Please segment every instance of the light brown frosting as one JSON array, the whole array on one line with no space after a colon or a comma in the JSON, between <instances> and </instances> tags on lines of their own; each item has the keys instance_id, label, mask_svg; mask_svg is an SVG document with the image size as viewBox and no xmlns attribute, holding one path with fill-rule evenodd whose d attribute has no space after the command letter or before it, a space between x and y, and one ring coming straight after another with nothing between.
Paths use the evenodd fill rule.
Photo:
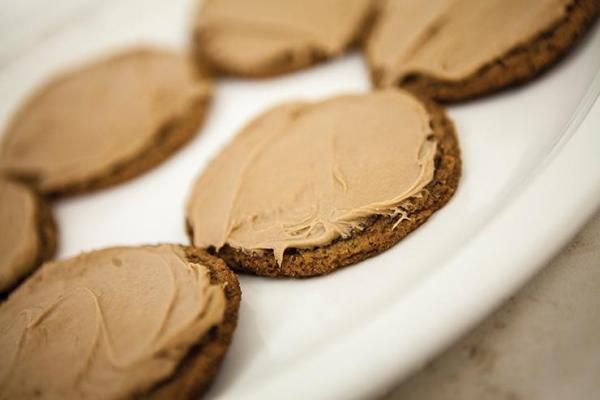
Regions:
<instances>
[{"instance_id":1,"label":"light brown frosting","mask_svg":"<svg viewBox=\"0 0 600 400\"><path fill-rule=\"evenodd\" d=\"M37 209L37 203L35 195L24 186L0 177L0 293L11 287L18 281L30 272L35 263L40 247L36 217Z\"/></svg>"},{"instance_id":2,"label":"light brown frosting","mask_svg":"<svg viewBox=\"0 0 600 400\"><path fill-rule=\"evenodd\" d=\"M51 191L66 185L109 174L118 163L135 159L144 148L150 145L163 127L179 118L183 118L195 102L209 95L210 87L206 81L196 79L195 72L184 56L165 51L140 49L123 53L105 61L98 62L54 80L37 93L20 109L11 122L5 134L3 146L0 150L0 169L8 170L15 174L37 177L40 189L44 191Z\"/></svg>"},{"instance_id":3,"label":"light brown frosting","mask_svg":"<svg viewBox=\"0 0 600 400\"><path fill-rule=\"evenodd\" d=\"M367 56L372 67L381 73L380 84L384 86L395 84L410 74L419 73L445 80L461 80L476 72L486 64L494 60L548 28L566 15L566 7L572 0L426 0L386 0L378 20L366 44Z\"/></svg>"},{"instance_id":4,"label":"light brown frosting","mask_svg":"<svg viewBox=\"0 0 600 400\"><path fill-rule=\"evenodd\" d=\"M207 268L185 260L182 248L172 245L102 249L64 261L47 263L0 307L0 398L66 398L108 399L125 398L148 391L151 387L172 375L190 349L210 328L224 320L225 300L223 287L211 284Z\"/></svg>"},{"instance_id":5,"label":"light brown frosting","mask_svg":"<svg viewBox=\"0 0 600 400\"><path fill-rule=\"evenodd\" d=\"M188 204L187 217L193 231L193 244L204 247L213 246L219 248L225 244L242 249L272 249L280 265L286 248L306 248L324 245L340 237L348 237L355 229L360 229L366 217L379 214L394 215L400 220L405 215L398 205L405 199L418 193L433 178L436 143L428 137L432 133L429 116L423 105L410 95L396 89L363 95L342 96L316 103L293 103L277 107L256 118L215 158L196 183Z\"/></svg>"},{"instance_id":6,"label":"light brown frosting","mask_svg":"<svg viewBox=\"0 0 600 400\"><path fill-rule=\"evenodd\" d=\"M200 39L200 44L208 54L238 69L251 71L278 62L307 64L301 61L302 57L311 58L310 52L316 51L325 56L332 56L341 53L355 37L371 8L372 0L205 0L198 18L197 29ZM294 60L284 58L293 53Z\"/></svg>"}]
</instances>

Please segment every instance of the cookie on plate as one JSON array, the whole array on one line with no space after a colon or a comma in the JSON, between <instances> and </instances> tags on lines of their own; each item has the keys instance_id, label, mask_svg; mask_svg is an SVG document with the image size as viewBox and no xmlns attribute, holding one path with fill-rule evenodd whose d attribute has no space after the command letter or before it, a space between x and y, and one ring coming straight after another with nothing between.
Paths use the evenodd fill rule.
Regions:
<instances>
[{"instance_id":1,"label":"cookie on plate","mask_svg":"<svg viewBox=\"0 0 600 400\"><path fill-rule=\"evenodd\" d=\"M299 69L340 54L350 45L357 40L371 19L374 0L205 0L198 15L193 35L196 52L217 70L230 74L250 77L271 76Z\"/></svg>"},{"instance_id":2,"label":"cookie on plate","mask_svg":"<svg viewBox=\"0 0 600 400\"><path fill-rule=\"evenodd\" d=\"M569 51L597 17L600 6L599 0L518 0L508 2L504 0L441 0L431 1L409 0L384 0L378 13L378 17L364 45L364 49L374 83L379 87L398 86L440 101L457 101L489 93L531 79L553 64Z\"/></svg>"},{"instance_id":3,"label":"cookie on plate","mask_svg":"<svg viewBox=\"0 0 600 400\"><path fill-rule=\"evenodd\" d=\"M391 247L424 222L450 199L457 186L461 171L460 151L453 126L441 108L430 102L423 102L406 92L391 89L368 94L342 96L315 103L292 103L278 106L255 119L215 158L196 182L187 205L187 225L193 244L213 251L236 270L267 276L305 277L324 274L375 255Z\"/></svg>"},{"instance_id":4,"label":"cookie on plate","mask_svg":"<svg viewBox=\"0 0 600 400\"><path fill-rule=\"evenodd\" d=\"M73 71L51 81L38 91L20 108L7 127L0 152L0 170L8 174L18 176L34 183L40 192L50 195L66 195L89 191L116 184L140 174L161 162L195 135L203 119L211 93L210 83L199 74L197 68L186 56L165 50L136 48Z\"/></svg>"},{"instance_id":5,"label":"cookie on plate","mask_svg":"<svg viewBox=\"0 0 600 400\"><path fill-rule=\"evenodd\" d=\"M200 250L176 245L159 245L134 247L114 247L82 254L70 259L46 263L0 306L0 350L3 360L0 370L0 398L95 398L102 399L157 398L182 399L195 398L209 386L230 343L237 319L240 291L236 277L222 261Z\"/></svg>"},{"instance_id":6,"label":"cookie on plate","mask_svg":"<svg viewBox=\"0 0 600 400\"><path fill-rule=\"evenodd\" d=\"M42 197L25 185L5 177L0 177L0 227L1 232L0 247L0 297L5 295L43 262L53 258L57 245L57 229L50 209Z\"/></svg>"}]
</instances>

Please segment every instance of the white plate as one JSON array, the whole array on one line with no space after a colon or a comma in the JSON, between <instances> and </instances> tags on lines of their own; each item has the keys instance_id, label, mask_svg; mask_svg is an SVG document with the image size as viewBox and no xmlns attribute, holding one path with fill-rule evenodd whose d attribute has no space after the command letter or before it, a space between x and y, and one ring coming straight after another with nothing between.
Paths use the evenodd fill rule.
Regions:
<instances>
[{"instance_id":1,"label":"white plate","mask_svg":"<svg viewBox=\"0 0 600 400\"><path fill-rule=\"evenodd\" d=\"M576 52L535 82L496 96L448 108L457 126L464 163L463 177L454 199L409 237L384 254L325 277L295 281L241 276L243 295L239 323L233 343L209 398L354 398L380 395L470 328L532 276L572 236L600 203L600 78L592 81L600 66L600 29L596 27ZM172 242L188 243L183 226L183 208L191 183L213 155L254 115L284 100L321 98L335 94L370 90L366 68L358 52L343 58L276 79L252 81L219 79L213 106L202 132L189 145L158 168L133 181L99 193L60 201L55 208L61 232L60 258L108 245ZM0 8L0 120L2 124L26 94L48 74L116 46L146 41L182 47L186 39L190 4L184 0L176 2L134 0L106 2L99 0L48 2L41 0L1 3Z\"/></svg>"}]
</instances>

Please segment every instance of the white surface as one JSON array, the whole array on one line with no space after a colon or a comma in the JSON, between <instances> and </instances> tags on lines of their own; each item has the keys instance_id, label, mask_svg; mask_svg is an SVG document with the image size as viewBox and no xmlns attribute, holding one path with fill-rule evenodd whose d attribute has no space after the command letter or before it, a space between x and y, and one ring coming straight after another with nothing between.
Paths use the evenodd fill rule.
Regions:
<instances>
[{"instance_id":1,"label":"white surface","mask_svg":"<svg viewBox=\"0 0 600 400\"><path fill-rule=\"evenodd\" d=\"M600 67L600 31L598 27L573 55L532 84L492 97L448 109L456 124L464 160L463 177L455 197L422 227L386 253L325 277L296 281L241 276L243 296L238 327L231 348L209 398L353 398L380 394L486 315L531 276L580 226L600 202L600 102L579 128L568 122ZM61 233L60 258L108 245L172 242L188 243L183 226L183 207L192 182L213 155L254 115L284 100L320 98L339 93L369 91L367 72L358 52L305 71L275 79L251 81L221 78L216 84L216 97L203 130L190 144L165 163L141 177L116 188L59 202L55 209ZM191 3L135 0L119 1L57 2L52 14L44 9L50 3L39 0L0 3L1 21L22 21L0 29L3 42L0 52L0 119L2 126L20 101L50 74L112 48L139 42L184 46ZM600 81L595 82L595 97L588 99L587 108L596 100ZM21 7L30 7L28 15Z\"/></svg>"},{"instance_id":2,"label":"white surface","mask_svg":"<svg viewBox=\"0 0 600 400\"><path fill-rule=\"evenodd\" d=\"M598 376L600 369L600 316L598 310L598 294L600 290L600 212L596 214L559 254L523 288L483 322L419 371L404 381L388 395L378 400L597 400L600 393L600 383Z\"/></svg>"}]
</instances>

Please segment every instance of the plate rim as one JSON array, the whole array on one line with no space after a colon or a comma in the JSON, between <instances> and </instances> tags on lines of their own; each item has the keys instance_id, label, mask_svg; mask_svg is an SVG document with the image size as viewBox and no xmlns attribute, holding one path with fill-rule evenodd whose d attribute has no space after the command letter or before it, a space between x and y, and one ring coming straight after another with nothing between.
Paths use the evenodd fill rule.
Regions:
<instances>
[{"instance_id":1,"label":"plate rim","mask_svg":"<svg viewBox=\"0 0 600 400\"><path fill-rule=\"evenodd\" d=\"M436 272L377 314L371 323L358 326L330 347L316 354L307 355L303 360L273 376L256 390L244 393L243 398L254 399L275 398L290 387L297 386L298 382L311 382L303 387L301 398L352 398L375 397L384 394L397 385L399 380L414 372L474 327L544 267L547 263L581 228L600 206L600 157L591 150L600 148L600 81L600 71L597 71L591 84L551 150L530 175L515 188L508 201L494 217L484 223L475 236ZM525 221L535 221L535 236L530 230L512 228ZM367 385L353 385L348 382L360 382L367 369L371 382ZM402 326L404 342L395 341L394 330ZM468 274L476 280L476 284L467 284L460 278ZM358 348L360 352L360 363L353 363ZM418 328L408 322L413 318L419 320ZM420 333L425 329L432 333L423 338ZM507 248L511 251L498 252L498 248ZM581 179L571 179L567 173ZM479 268L483 264L489 265L485 269Z\"/></svg>"}]
</instances>

